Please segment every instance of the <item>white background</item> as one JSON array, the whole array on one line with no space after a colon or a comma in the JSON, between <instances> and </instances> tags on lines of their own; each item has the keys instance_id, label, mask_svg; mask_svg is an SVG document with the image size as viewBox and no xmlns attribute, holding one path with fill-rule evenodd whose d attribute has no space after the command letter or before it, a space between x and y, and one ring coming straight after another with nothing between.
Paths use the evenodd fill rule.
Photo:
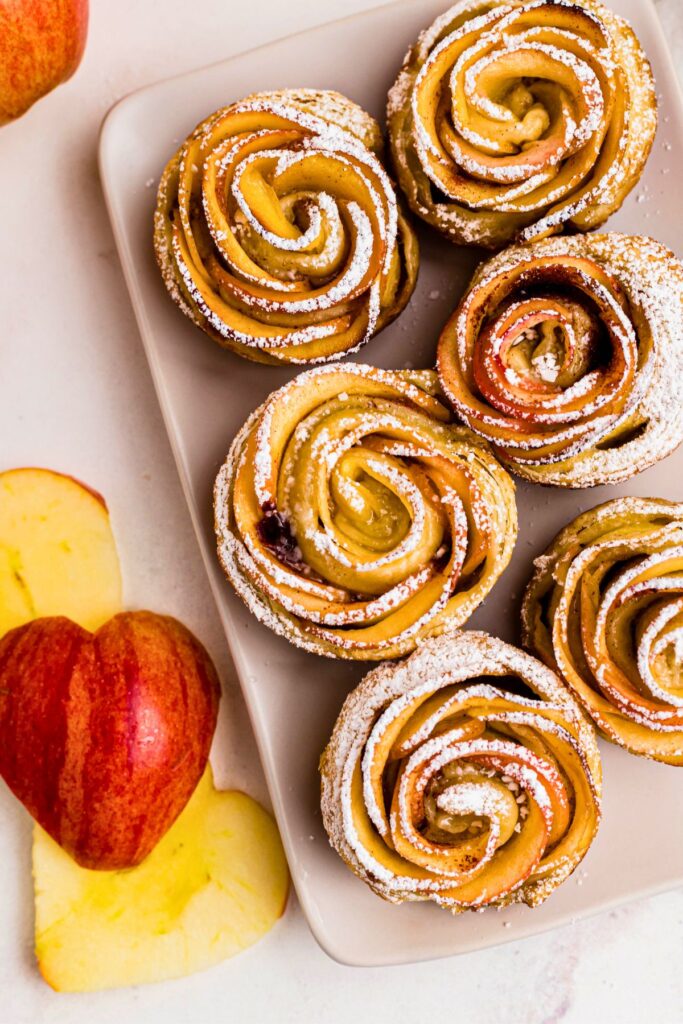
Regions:
<instances>
[{"instance_id":1,"label":"white background","mask_svg":"<svg viewBox=\"0 0 683 1024\"><path fill-rule=\"evenodd\" d=\"M0 130L0 468L39 464L71 473L100 490L108 499L122 563L127 607L149 607L181 617L206 643L220 668L224 689L219 745L231 753L218 767L218 781L267 800L257 757L199 557L116 256L96 171L97 132L104 113L120 96L157 79L209 63L302 28L372 6L367 0L93 0L87 55L76 76L15 123ZM29 819L5 789L0 791L0 1024L208 1022L378 1022L439 1019L470 1024L532 1024L658 1021L663 1024L683 1021L683 891L675 891L536 938L460 958L412 967L361 970L338 966L317 949L293 896L285 916L259 945L206 973L164 985L83 996L56 995L41 981L33 962ZM659 0L658 7L679 67L683 72L683 6L680 0Z\"/></svg>"}]
</instances>

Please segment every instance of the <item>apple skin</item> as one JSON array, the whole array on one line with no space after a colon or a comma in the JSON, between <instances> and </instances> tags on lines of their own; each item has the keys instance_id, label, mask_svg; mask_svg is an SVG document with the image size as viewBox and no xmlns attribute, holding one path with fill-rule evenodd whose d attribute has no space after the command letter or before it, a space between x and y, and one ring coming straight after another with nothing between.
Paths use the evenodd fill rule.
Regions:
<instances>
[{"instance_id":1,"label":"apple skin","mask_svg":"<svg viewBox=\"0 0 683 1024\"><path fill-rule=\"evenodd\" d=\"M84 50L87 36L89 7L88 0L0 0L0 126L20 117L40 98L71 77L79 66Z\"/></svg>"},{"instance_id":2,"label":"apple skin","mask_svg":"<svg viewBox=\"0 0 683 1024\"><path fill-rule=\"evenodd\" d=\"M116 870L138 865L150 852L184 808L204 772L216 723L221 688L213 665L203 646L182 624L172 618L144 611L117 614L93 634L63 616L37 619L8 632L0 641L0 775L39 824L84 868Z\"/></svg>"},{"instance_id":3,"label":"apple skin","mask_svg":"<svg viewBox=\"0 0 683 1024\"><path fill-rule=\"evenodd\" d=\"M75 476L55 470L32 466L24 466L15 469L5 470L0 473L0 479L6 475L15 476L19 474L34 474L39 473L70 481L89 493L103 508L106 512L110 512L107 503L103 495L94 488L80 480Z\"/></svg>"}]
</instances>

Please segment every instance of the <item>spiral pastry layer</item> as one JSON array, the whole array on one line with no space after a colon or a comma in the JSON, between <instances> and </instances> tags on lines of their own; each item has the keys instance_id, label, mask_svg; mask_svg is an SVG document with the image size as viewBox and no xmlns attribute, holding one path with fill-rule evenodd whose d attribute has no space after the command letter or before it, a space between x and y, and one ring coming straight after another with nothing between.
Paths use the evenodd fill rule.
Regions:
<instances>
[{"instance_id":1,"label":"spiral pastry layer","mask_svg":"<svg viewBox=\"0 0 683 1024\"><path fill-rule=\"evenodd\" d=\"M168 292L187 316L217 342L244 357L260 362L310 363L326 361L357 349L385 326L405 307L415 284L419 258L416 237L398 207L394 189L378 157L382 144L378 123L354 103L337 93L305 90L257 94L220 110L201 122L168 163L159 184L154 232L155 252Z\"/></svg>"},{"instance_id":2,"label":"spiral pastry layer","mask_svg":"<svg viewBox=\"0 0 683 1024\"><path fill-rule=\"evenodd\" d=\"M600 815L601 770L594 731L555 674L535 659L493 637L477 632L453 632L426 641L405 662L381 665L369 673L345 701L328 746L321 759L323 820L332 844L350 868L379 895L392 902L431 900L453 911L522 902L534 906L544 901L581 861L596 834Z\"/></svg>"},{"instance_id":3,"label":"spiral pastry layer","mask_svg":"<svg viewBox=\"0 0 683 1024\"><path fill-rule=\"evenodd\" d=\"M683 441L683 267L664 246L648 238L613 234L550 239L508 249L480 267L460 305L443 330L437 350L441 387L460 418L473 430L490 441L503 462L516 473L533 482L571 487L620 482L670 454Z\"/></svg>"},{"instance_id":4,"label":"spiral pastry layer","mask_svg":"<svg viewBox=\"0 0 683 1024\"><path fill-rule=\"evenodd\" d=\"M226 575L252 612L272 629L307 650L332 657L373 660L405 654L424 636L438 633L449 623L461 624L487 594L509 561L518 529L513 484L486 445L465 429L451 424L449 412L437 396L437 380L434 371L390 371L351 363L309 370L271 395L241 429L217 478L214 499L218 554Z\"/></svg>"},{"instance_id":5,"label":"spiral pastry layer","mask_svg":"<svg viewBox=\"0 0 683 1024\"><path fill-rule=\"evenodd\" d=\"M413 210L454 242L499 249L513 240L527 241L571 229L585 231L601 225L619 206L640 177L653 142L657 121L655 90L650 66L629 24L595 0L465 0L454 5L425 30L408 54L387 102L391 148L399 182Z\"/></svg>"},{"instance_id":6,"label":"spiral pastry layer","mask_svg":"<svg viewBox=\"0 0 683 1024\"><path fill-rule=\"evenodd\" d=\"M582 514L561 532L537 564L523 603L523 636L525 644L563 677L605 736L634 753L675 765L683 765L683 505L663 500L631 497L615 499Z\"/></svg>"}]
</instances>

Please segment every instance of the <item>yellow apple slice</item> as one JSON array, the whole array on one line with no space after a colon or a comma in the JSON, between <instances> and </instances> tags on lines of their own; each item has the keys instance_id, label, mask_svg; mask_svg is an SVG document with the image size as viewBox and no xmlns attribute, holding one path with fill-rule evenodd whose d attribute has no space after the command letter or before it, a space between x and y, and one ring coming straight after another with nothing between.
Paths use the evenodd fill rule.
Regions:
<instances>
[{"instance_id":1,"label":"yellow apple slice","mask_svg":"<svg viewBox=\"0 0 683 1024\"><path fill-rule=\"evenodd\" d=\"M45 469L27 468L0 472L0 635L37 617L63 614L87 629L95 629L121 609L121 578L117 554L106 504L101 496L70 477Z\"/></svg>"},{"instance_id":2,"label":"yellow apple slice","mask_svg":"<svg viewBox=\"0 0 683 1024\"><path fill-rule=\"evenodd\" d=\"M142 864L127 871L103 872L80 869L42 829L35 828L33 854L36 905L36 952L41 972L48 983L58 991L80 992L166 980L203 970L253 944L265 935L284 911L288 890L288 870L275 822L260 805L240 791L216 792L209 766L195 792L174 825Z\"/></svg>"},{"instance_id":3,"label":"yellow apple slice","mask_svg":"<svg viewBox=\"0 0 683 1024\"><path fill-rule=\"evenodd\" d=\"M174 978L208 967L252 944L268 931L284 910L288 888L288 870L275 822L254 800L239 792L216 792L209 767L179 818L138 868L116 872L91 871L79 867L39 826L34 827L35 947L40 968L48 983L59 991L83 991ZM100 495L72 478L50 470L29 468L0 472L0 634L40 616L63 615L93 631L121 610L121 576L106 503Z\"/></svg>"}]
</instances>

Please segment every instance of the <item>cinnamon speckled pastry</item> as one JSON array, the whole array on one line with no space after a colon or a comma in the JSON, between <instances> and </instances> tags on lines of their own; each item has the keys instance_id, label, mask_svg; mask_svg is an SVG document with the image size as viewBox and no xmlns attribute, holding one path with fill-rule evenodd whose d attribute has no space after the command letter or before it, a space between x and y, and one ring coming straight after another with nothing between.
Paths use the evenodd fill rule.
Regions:
<instances>
[{"instance_id":1,"label":"cinnamon speckled pastry","mask_svg":"<svg viewBox=\"0 0 683 1024\"><path fill-rule=\"evenodd\" d=\"M356 104L337 93L302 89L256 94L220 110L201 122L170 160L159 184L154 232L155 252L167 290L182 311L214 340L242 356L259 362L312 363L330 360L357 349L390 322L405 307L415 284L419 259L416 238L398 205L392 185L379 159L383 143L377 122Z\"/></svg>"},{"instance_id":2,"label":"cinnamon speckled pastry","mask_svg":"<svg viewBox=\"0 0 683 1024\"><path fill-rule=\"evenodd\" d=\"M532 482L569 487L584 487L622 481L670 454L683 441L683 266L665 247L651 239L614 233L549 239L505 250L479 267L463 300L444 328L438 346L438 369L442 389L463 422L494 445L499 458L514 472Z\"/></svg>"},{"instance_id":3,"label":"cinnamon speckled pastry","mask_svg":"<svg viewBox=\"0 0 683 1024\"><path fill-rule=\"evenodd\" d=\"M683 765L683 505L660 499L624 497L596 506L567 525L537 562L523 604L523 640L528 647L561 675L606 737L635 753L674 765Z\"/></svg>"},{"instance_id":4,"label":"cinnamon speckled pastry","mask_svg":"<svg viewBox=\"0 0 683 1024\"><path fill-rule=\"evenodd\" d=\"M216 480L214 506L219 559L230 582L253 613L270 628L306 650L331 657L372 660L403 655L424 637L465 621L491 589L509 561L516 536L517 522L513 483L485 444L464 427L455 426L439 395L434 371L394 371L348 363L308 370L271 395L241 429Z\"/></svg>"},{"instance_id":5,"label":"cinnamon speckled pastry","mask_svg":"<svg viewBox=\"0 0 683 1024\"><path fill-rule=\"evenodd\" d=\"M323 821L331 843L350 868L380 896L392 902L431 900L454 912L521 902L533 907L543 902L572 872L588 850L599 826L601 771L595 734L579 707L551 670L534 658L497 639L480 632L457 632L426 641L406 661L377 666L346 699L321 762Z\"/></svg>"},{"instance_id":6,"label":"cinnamon speckled pastry","mask_svg":"<svg viewBox=\"0 0 683 1024\"><path fill-rule=\"evenodd\" d=\"M404 65L389 95L388 118L391 148L399 182L413 211L456 243L500 248L514 240L526 241L570 230L585 231L599 226L618 208L639 179L652 145L658 120L652 71L633 31L625 21L596 0L465 0L455 4L426 29L406 56Z\"/></svg>"}]
</instances>

